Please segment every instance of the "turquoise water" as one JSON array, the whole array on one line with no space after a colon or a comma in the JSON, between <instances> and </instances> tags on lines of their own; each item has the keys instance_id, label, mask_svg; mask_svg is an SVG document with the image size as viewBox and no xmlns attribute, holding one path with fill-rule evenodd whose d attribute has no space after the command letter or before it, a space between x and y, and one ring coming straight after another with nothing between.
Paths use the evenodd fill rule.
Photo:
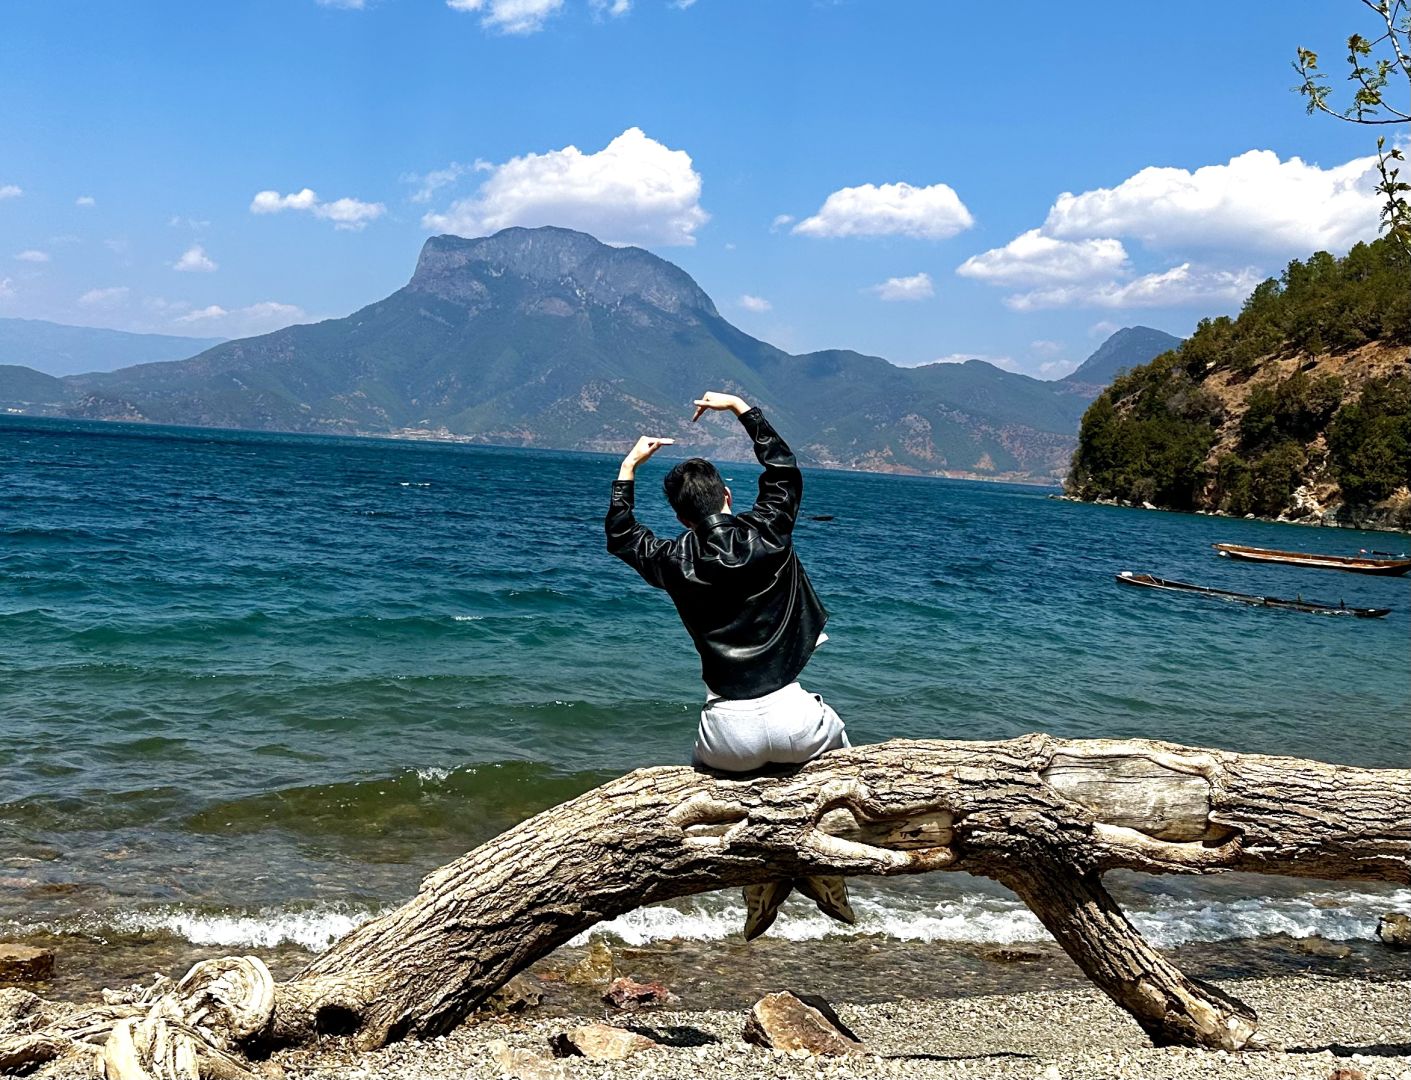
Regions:
<instances>
[{"instance_id":1,"label":"turquoise water","mask_svg":"<svg viewBox=\"0 0 1411 1080\"><path fill-rule=\"evenodd\" d=\"M0 421L0 927L9 934L160 933L215 945L322 945L362 917L407 897L423 873L523 817L635 766L687 761L702 690L694 653L667 600L603 551L601 520L616 460L599 455L11 419ZM1137 736L1373 766L1411 767L1407 706L1411 698L1411 583L1233 563L1213 557L1214 540L1333 552L1407 546L1408 538L1069 504L1034 488L812 470L796 542L833 619L803 682L836 706L856 743L896 737L1002 738L1040 729L1064 737ZM1131 879L1118 884L1145 929L1165 943L1287 932L1365 938L1388 903L1411 904L1411 892L1243 878L1203 881ZM858 886L864 930L900 939L1013 941L1042 933L1002 889L955 874L922 881ZM1387 620L1330 619L1122 588L1111 577L1125 569L1229 588L1393 608ZM640 914L608 928L626 941L717 937L739 926L734 898L722 894ZM673 521L656 485L666 466L654 461L643 472L640 516L665 531ZM835 932L801 907L783 918L778 933L803 939ZM752 491L755 465L724 467L738 493Z\"/></svg>"}]
</instances>

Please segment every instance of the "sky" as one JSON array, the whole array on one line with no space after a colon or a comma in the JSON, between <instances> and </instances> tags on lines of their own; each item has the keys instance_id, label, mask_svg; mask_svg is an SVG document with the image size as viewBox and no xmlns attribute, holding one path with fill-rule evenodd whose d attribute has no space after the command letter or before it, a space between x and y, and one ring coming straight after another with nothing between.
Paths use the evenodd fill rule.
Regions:
<instances>
[{"instance_id":1,"label":"sky","mask_svg":"<svg viewBox=\"0 0 1411 1080\"><path fill-rule=\"evenodd\" d=\"M1377 234L1373 131L1305 113L1290 62L1298 45L1318 50L1341 93L1340 45L1351 32L1374 33L1356 0L1203 0L1163 6L1111 2L982 4L924 0L144 0L126 4L47 0L0 8L0 315L193 336L235 337L350 313L404 285L429 234L484 235L509 225L563 225L646 248L686 269L739 328L793 352L846 347L908 365L977 357L1044 379L1068 373L1117 327L1142 324L1184 335L1203 317L1234 312L1256 282L1320 248L1339 252Z\"/></svg>"}]
</instances>

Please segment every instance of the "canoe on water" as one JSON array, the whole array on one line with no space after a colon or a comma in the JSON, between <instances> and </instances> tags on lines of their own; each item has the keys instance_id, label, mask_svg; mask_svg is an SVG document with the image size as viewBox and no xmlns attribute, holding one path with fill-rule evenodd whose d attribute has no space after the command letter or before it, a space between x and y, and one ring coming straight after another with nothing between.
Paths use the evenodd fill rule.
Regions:
<instances>
[{"instance_id":1,"label":"canoe on water","mask_svg":"<svg viewBox=\"0 0 1411 1080\"><path fill-rule=\"evenodd\" d=\"M1341 603L1334 605L1304 600L1300 597L1292 600L1250 595L1160 578L1150 574L1135 574L1129 570L1116 575L1116 581L1122 584L1146 587L1169 591L1193 593L1254 606L1282 609L1318 614L1348 616L1363 618L1381 618L1389 614L1390 609L1374 608L1353 608Z\"/></svg>"},{"instance_id":2,"label":"canoe on water","mask_svg":"<svg viewBox=\"0 0 1411 1080\"><path fill-rule=\"evenodd\" d=\"M1225 543L1212 544L1221 556L1246 561L1284 564L1312 568L1323 568L1378 575L1395 576L1407 574L1411 569L1411 558L1371 558L1282 551Z\"/></svg>"}]
</instances>

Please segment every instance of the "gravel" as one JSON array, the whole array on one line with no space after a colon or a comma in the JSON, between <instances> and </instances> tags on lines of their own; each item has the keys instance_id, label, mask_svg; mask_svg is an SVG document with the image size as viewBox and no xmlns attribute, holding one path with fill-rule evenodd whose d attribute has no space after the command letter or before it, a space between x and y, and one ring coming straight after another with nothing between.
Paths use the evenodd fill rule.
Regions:
<instances>
[{"instance_id":1,"label":"gravel","mask_svg":"<svg viewBox=\"0 0 1411 1080\"><path fill-rule=\"evenodd\" d=\"M667 1044L617 1063L573 1059L555 1063L549 1055L548 1040L555 1033L598 1018L535 1016L513 1020L475 1023L429 1042L398 1044L370 1054L351 1054L345 1041L331 1041L319 1049L283 1052L273 1060L287 1080L502 1080L506 1075L495 1056L495 1040L545 1056L518 1074L524 1080L562 1076L574 1080L746 1080L807 1077L926 1080L1021 1078L1028 1080L1089 1080L1136 1077L1145 1080L1301 1080L1328 1080L1338 1068L1351 1080L1411 1080L1411 983L1301 976L1245 980L1227 987L1261 1015L1261 1031L1283 1051L1234 1053L1153 1047L1132 1020L1095 989L862 1005L835 1004L838 1014L866 1044L867 1054L835 1059L795 1057L742 1042L743 1013L651 1010L609 1019Z\"/></svg>"}]
</instances>

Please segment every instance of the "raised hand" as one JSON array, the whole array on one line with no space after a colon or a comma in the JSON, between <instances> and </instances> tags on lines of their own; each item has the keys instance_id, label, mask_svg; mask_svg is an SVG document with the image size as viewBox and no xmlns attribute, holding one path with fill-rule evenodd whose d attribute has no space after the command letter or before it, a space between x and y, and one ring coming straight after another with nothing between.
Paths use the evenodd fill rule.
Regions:
<instances>
[{"instance_id":1,"label":"raised hand","mask_svg":"<svg viewBox=\"0 0 1411 1080\"><path fill-rule=\"evenodd\" d=\"M742 399L737 396L714 392L707 392L693 402L696 408L691 422L697 422L706 410L733 410L737 415L741 415L749 410L748 404Z\"/></svg>"},{"instance_id":2,"label":"raised hand","mask_svg":"<svg viewBox=\"0 0 1411 1080\"><path fill-rule=\"evenodd\" d=\"M636 467L651 457L660 447L673 444L675 439L669 438L655 437L642 435L621 462L618 478L622 480L629 480L634 479Z\"/></svg>"},{"instance_id":3,"label":"raised hand","mask_svg":"<svg viewBox=\"0 0 1411 1080\"><path fill-rule=\"evenodd\" d=\"M671 438L655 437L643 435L628 453L625 460L629 460L638 465L650 458L660 447L674 444L675 440Z\"/></svg>"}]
</instances>

